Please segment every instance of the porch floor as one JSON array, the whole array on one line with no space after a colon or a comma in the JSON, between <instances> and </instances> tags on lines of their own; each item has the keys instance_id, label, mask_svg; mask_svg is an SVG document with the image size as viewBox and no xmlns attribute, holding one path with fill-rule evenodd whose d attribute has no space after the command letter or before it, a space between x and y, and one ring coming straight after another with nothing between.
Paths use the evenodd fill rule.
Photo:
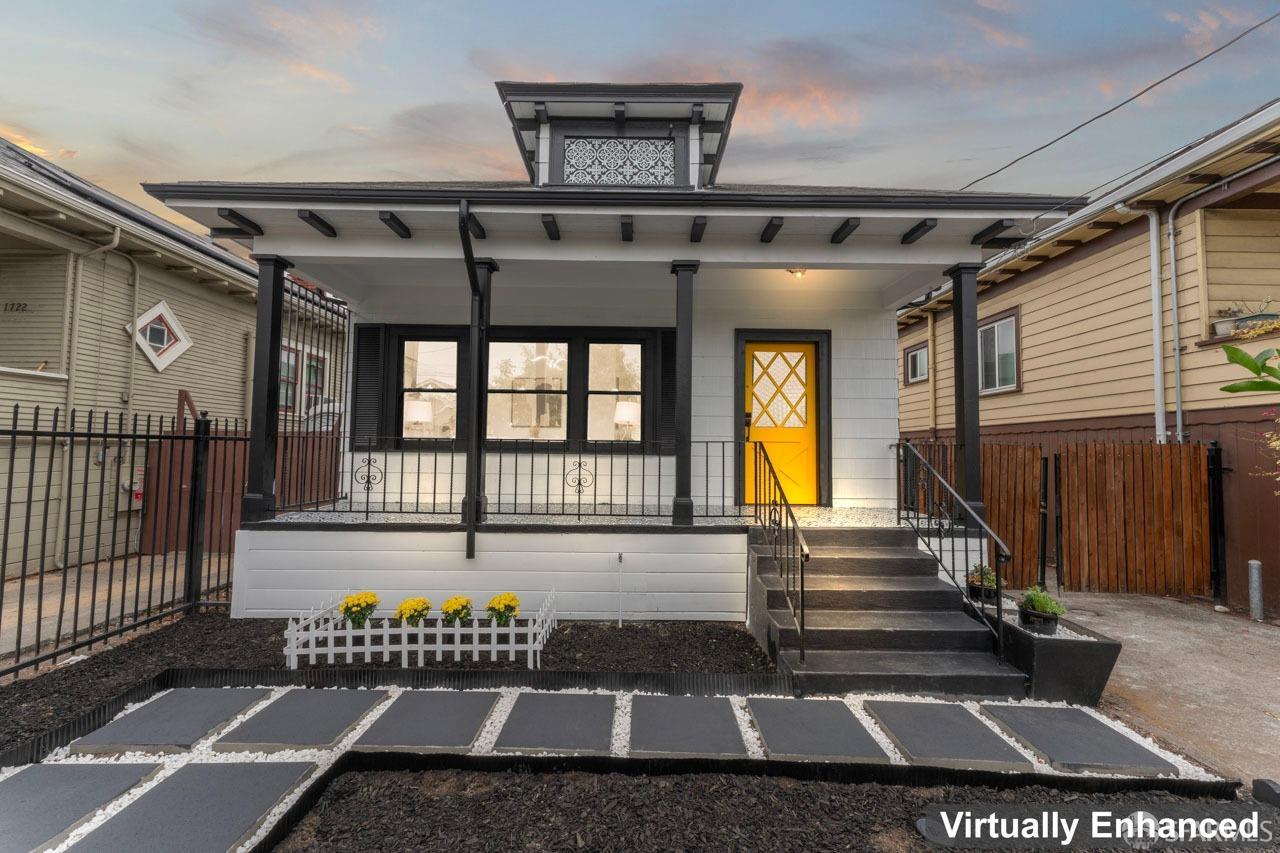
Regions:
<instances>
[{"instance_id":1,"label":"porch floor","mask_svg":"<svg viewBox=\"0 0 1280 853\"><path fill-rule=\"evenodd\" d=\"M583 512L543 510L525 511L518 513L489 512L484 523L490 525L538 525L555 526L600 525L621 526L638 525L658 527L671 527L670 514L649 510L615 514L588 511L585 507ZM461 524L461 512L375 511L339 508L330 510L308 510L285 512L275 517L274 522L309 524L412 524L450 526ZM796 506L793 510L802 529L824 527L863 528L889 528L899 526L895 509L842 507ZM740 515L714 506L708 515L706 507L695 507L694 526L720 527L726 525L751 523L749 512Z\"/></svg>"}]
</instances>

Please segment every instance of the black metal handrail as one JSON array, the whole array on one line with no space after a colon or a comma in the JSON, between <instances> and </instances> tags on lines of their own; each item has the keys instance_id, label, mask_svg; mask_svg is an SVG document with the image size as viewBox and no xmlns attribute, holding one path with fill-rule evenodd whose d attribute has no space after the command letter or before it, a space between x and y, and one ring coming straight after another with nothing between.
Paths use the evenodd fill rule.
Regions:
<instances>
[{"instance_id":1,"label":"black metal handrail","mask_svg":"<svg viewBox=\"0 0 1280 853\"><path fill-rule=\"evenodd\" d=\"M754 521L762 530L783 584L784 596L796 626L799 652L802 660L805 656L805 589L804 568L810 557L810 550L766 449L761 442L750 442L753 456L754 506Z\"/></svg>"},{"instance_id":2,"label":"black metal handrail","mask_svg":"<svg viewBox=\"0 0 1280 853\"><path fill-rule=\"evenodd\" d=\"M968 604L982 616L981 620L994 635L997 655L1002 651L1003 597L1003 575L1013 559L1010 549L970 504L966 502L910 441L897 443L897 516L899 525L905 523L913 529L951 581L960 591ZM983 577L988 549L994 563L994 589L986 586ZM977 545L978 563L973 561L970 533L977 533L980 538ZM960 583L956 577L957 565L964 565L965 584ZM971 570L978 574L978 584L968 584L968 578ZM994 606L995 622L987 618L988 609Z\"/></svg>"}]
</instances>

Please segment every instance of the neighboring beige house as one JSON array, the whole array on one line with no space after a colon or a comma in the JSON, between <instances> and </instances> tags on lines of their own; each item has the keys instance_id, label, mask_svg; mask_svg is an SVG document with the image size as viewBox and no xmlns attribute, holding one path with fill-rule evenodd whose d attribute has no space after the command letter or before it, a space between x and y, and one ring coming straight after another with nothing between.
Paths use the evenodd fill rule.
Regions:
<instances>
[{"instance_id":1,"label":"neighboring beige house","mask_svg":"<svg viewBox=\"0 0 1280 853\"><path fill-rule=\"evenodd\" d=\"M1273 476L1277 464L1260 437L1275 426L1278 398L1265 394L1226 394L1219 388L1246 375L1226 361L1220 345L1237 334L1232 327L1257 322L1237 315L1280 312L1280 103L1273 102L1229 126L1189 144L1035 237L1018 243L988 262L979 276L980 407L983 436L1000 441L1031 441L1049 447L1062 440L1218 441L1224 447L1228 601L1239 606L1247 599L1246 560L1263 559L1269 608L1280 608L1280 499ZM905 307L899 314L900 429L908 438L946 437L953 433L950 294L945 288ZM1255 350L1276 346L1277 331L1247 346ZM1153 274L1153 241L1160 255Z\"/></svg>"},{"instance_id":2,"label":"neighboring beige house","mask_svg":"<svg viewBox=\"0 0 1280 853\"><path fill-rule=\"evenodd\" d=\"M39 406L39 429L49 429L55 409L59 411L59 429L66 429L72 410L82 430L92 412L94 429L130 427L136 415L140 432L169 432L183 392L191 399L183 414L200 410L242 432L249 407L257 283L256 266L205 238L184 230L0 138L0 451L0 515L4 516L3 576L37 568L43 543L44 565L63 565L63 550L78 551L81 530L90 544L84 562L110 548L110 533L117 532L117 554L128 537L136 545L140 524L133 518L129 537L123 535L123 512L116 512L113 473L100 491L102 473L131 463L115 459L120 443L111 439L94 448L87 466L80 457L83 440L48 450L48 437L5 439L18 406L18 428L30 428ZM296 413L336 395L345 369L345 325L327 321L319 330L307 311L285 309L290 315L282 347L282 369L291 388L282 398L282 409ZM122 471L119 489L141 484L144 461L134 460L134 472ZM60 500L68 484L69 469L73 497L70 521ZM324 301L304 284L293 289L304 298ZM25 476L32 466L36 468L29 501ZM98 525L98 491L103 492L103 523ZM44 543L36 526L47 512ZM119 531L106 523L114 514ZM33 541L23 542L27 527Z\"/></svg>"}]
</instances>

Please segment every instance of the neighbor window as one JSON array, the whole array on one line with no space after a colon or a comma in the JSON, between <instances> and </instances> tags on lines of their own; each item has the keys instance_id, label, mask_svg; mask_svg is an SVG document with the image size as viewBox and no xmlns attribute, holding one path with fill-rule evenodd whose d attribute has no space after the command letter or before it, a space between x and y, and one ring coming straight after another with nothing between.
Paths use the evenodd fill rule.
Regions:
<instances>
[{"instance_id":1,"label":"neighbor window","mask_svg":"<svg viewBox=\"0 0 1280 853\"><path fill-rule=\"evenodd\" d=\"M538 341L534 342L492 342L489 348L487 415L487 436L492 439L566 439L567 433L568 374L569 347L566 341Z\"/></svg>"},{"instance_id":2,"label":"neighbor window","mask_svg":"<svg viewBox=\"0 0 1280 853\"><path fill-rule=\"evenodd\" d=\"M978 329L979 345L979 390L984 393L1017 389L1018 383L1018 341L1017 316L1012 314L980 325Z\"/></svg>"},{"instance_id":3,"label":"neighbor window","mask_svg":"<svg viewBox=\"0 0 1280 853\"><path fill-rule=\"evenodd\" d=\"M281 349L279 406L282 411L290 412L294 411L297 403L298 365L298 352L294 349L286 347Z\"/></svg>"},{"instance_id":4,"label":"neighbor window","mask_svg":"<svg viewBox=\"0 0 1280 853\"><path fill-rule=\"evenodd\" d=\"M928 378L929 355L927 344L923 344L904 352L905 364L905 380L906 384L922 381Z\"/></svg>"},{"instance_id":5,"label":"neighbor window","mask_svg":"<svg viewBox=\"0 0 1280 853\"><path fill-rule=\"evenodd\" d=\"M142 330L149 347L158 355L162 354L177 342L177 337L163 318L158 316Z\"/></svg>"},{"instance_id":6,"label":"neighbor window","mask_svg":"<svg viewBox=\"0 0 1280 853\"><path fill-rule=\"evenodd\" d=\"M407 438L455 438L457 430L458 392L457 384L458 342L453 340L405 340L403 349L401 389L402 437Z\"/></svg>"},{"instance_id":7,"label":"neighbor window","mask_svg":"<svg viewBox=\"0 0 1280 853\"><path fill-rule=\"evenodd\" d=\"M605 441L637 441L641 438L642 388L641 379L642 345L638 343L589 343L588 350L587 439Z\"/></svg>"},{"instance_id":8,"label":"neighbor window","mask_svg":"<svg viewBox=\"0 0 1280 853\"><path fill-rule=\"evenodd\" d=\"M322 401L325 381L325 357L314 354L308 354L305 359L305 371L304 375L306 392L305 405L308 411Z\"/></svg>"}]
</instances>

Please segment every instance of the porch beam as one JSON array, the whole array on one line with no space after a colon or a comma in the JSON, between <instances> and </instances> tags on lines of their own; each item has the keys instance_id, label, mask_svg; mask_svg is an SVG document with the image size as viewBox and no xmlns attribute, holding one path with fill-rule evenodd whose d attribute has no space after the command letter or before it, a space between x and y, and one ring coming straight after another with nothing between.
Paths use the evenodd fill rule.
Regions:
<instances>
[{"instance_id":1,"label":"porch beam","mask_svg":"<svg viewBox=\"0 0 1280 853\"><path fill-rule=\"evenodd\" d=\"M993 222L975 234L971 240L972 245L983 245L989 240L999 235L1008 229L1013 227L1015 223L1013 219L1000 219Z\"/></svg>"},{"instance_id":2,"label":"porch beam","mask_svg":"<svg viewBox=\"0 0 1280 853\"><path fill-rule=\"evenodd\" d=\"M914 243L923 236L935 228L937 224L937 218L926 218L921 220L911 227L901 238L901 244L905 245L909 245Z\"/></svg>"},{"instance_id":3,"label":"porch beam","mask_svg":"<svg viewBox=\"0 0 1280 853\"><path fill-rule=\"evenodd\" d=\"M776 236L780 231L784 223L784 217L775 217L770 218L761 232L759 239L760 243L771 243Z\"/></svg>"},{"instance_id":4,"label":"porch beam","mask_svg":"<svg viewBox=\"0 0 1280 853\"><path fill-rule=\"evenodd\" d=\"M244 521L259 521L271 518L275 512L275 485L280 387L280 351L282 340L284 275L293 263L278 255L252 255L258 265L258 279L253 378L251 397L250 432L247 466L247 487L242 499L241 516Z\"/></svg>"},{"instance_id":5,"label":"porch beam","mask_svg":"<svg viewBox=\"0 0 1280 853\"><path fill-rule=\"evenodd\" d=\"M632 215L622 215L620 218L620 226L621 238L623 242L633 242L634 238L634 223Z\"/></svg>"},{"instance_id":6,"label":"porch beam","mask_svg":"<svg viewBox=\"0 0 1280 853\"><path fill-rule=\"evenodd\" d=\"M380 211L378 215L381 222L389 228L395 234L402 239L411 239L412 233L408 226L392 211Z\"/></svg>"},{"instance_id":7,"label":"porch beam","mask_svg":"<svg viewBox=\"0 0 1280 853\"><path fill-rule=\"evenodd\" d=\"M229 208L217 208L217 215L241 230L247 232L253 236L263 236L264 232L260 225L237 211Z\"/></svg>"},{"instance_id":8,"label":"porch beam","mask_svg":"<svg viewBox=\"0 0 1280 853\"><path fill-rule=\"evenodd\" d=\"M851 217L846 219L835 229L830 238L831 244L841 244L861 225L861 219L857 217Z\"/></svg>"},{"instance_id":9,"label":"porch beam","mask_svg":"<svg viewBox=\"0 0 1280 853\"><path fill-rule=\"evenodd\" d=\"M541 219L542 224L549 240L556 241L560 240L561 236L557 221L553 214L542 214Z\"/></svg>"},{"instance_id":10,"label":"porch beam","mask_svg":"<svg viewBox=\"0 0 1280 853\"><path fill-rule=\"evenodd\" d=\"M467 223L470 234L476 239L487 239L487 234L486 230L478 218L474 213L468 213Z\"/></svg>"},{"instance_id":11,"label":"porch beam","mask_svg":"<svg viewBox=\"0 0 1280 853\"><path fill-rule=\"evenodd\" d=\"M988 239L981 244L981 248L990 249L1002 250L1010 248L1020 243L1024 242L1024 238L1016 237L994 237Z\"/></svg>"},{"instance_id":12,"label":"porch beam","mask_svg":"<svg viewBox=\"0 0 1280 853\"><path fill-rule=\"evenodd\" d=\"M962 263L950 268L945 274L951 280L953 335L954 414L956 434L954 488L979 516L985 519L985 510L982 500L977 313L977 276L982 264Z\"/></svg>"},{"instance_id":13,"label":"porch beam","mask_svg":"<svg viewBox=\"0 0 1280 853\"><path fill-rule=\"evenodd\" d=\"M702 242L709 219L705 216L694 216L692 224L689 239L691 243L698 243Z\"/></svg>"},{"instance_id":14,"label":"porch beam","mask_svg":"<svg viewBox=\"0 0 1280 853\"><path fill-rule=\"evenodd\" d=\"M337 237L337 232L333 225L312 210L303 209L297 211L298 218L312 227L324 236L332 239Z\"/></svg>"},{"instance_id":15,"label":"porch beam","mask_svg":"<svg viewBox=\"0 0 1280 853\"><path fill-rule=\"evenodd\" d=\"M252 234L238 227L211 227L209 230L211 239L245 239L253 236Z\"/></svg>"},{"instance_id":16,"label":"porch beam","mask_svg":"<svg viewBox=\"0 0 1280 853\"><path fill-rule=\"evenodd\" d=\"M694 313L693 308L693 283L701 262L695 260L678 260L671 263L671 272L676 278L676 371L675 436L675 492L673 502L672 525L689 526L693 524L692 478L692 352Z\"/></svg>"}]
</instances>

